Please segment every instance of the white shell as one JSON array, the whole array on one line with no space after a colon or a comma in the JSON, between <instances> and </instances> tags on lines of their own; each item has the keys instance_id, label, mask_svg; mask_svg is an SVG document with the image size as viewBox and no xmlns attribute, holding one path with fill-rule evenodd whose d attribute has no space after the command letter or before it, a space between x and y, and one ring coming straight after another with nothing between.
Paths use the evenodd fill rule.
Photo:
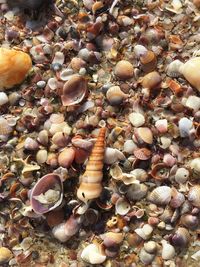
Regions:
<instances>
[{"instance_id":1,"label":"white shell","mask_svg":"<svg viewBox=\"0 0 200 267\"><path fill-rule=\"evenodd\" d=\"M199 208L200 208L200 185L196 185L192 187L191 187L188 194L188 200L192 202L193 205Z\"/></svg>"},{"instance_id":2,"label":"white shell","mask_svg":"<svg viewBox=\"0 0 200 267\"><path fill-rule=\"evenodd\" d=\"M0 106L4 105L5 104L9 101L7 94L3 92L0 92Z\"/></svg>"},{"instance_id":3,"label":"white shell","mask_svg":"<svg viewBox=\"0 0 200 267\"><path fill-rule=\"evenodd\" d=\"M162 250L162 259L167 260L171 260L175 255L175 250L173 246L166 242L162 242L163 247Z\"/></svg>"},{"instance_id":4,"label":"white shell","mask_svg":"<svg viewBox=\"0 0 200 267\"><path fill-rule=\"evenodd\" d=\"M155 241L149 241L145 243L144 244L144 248L146 252L151 253L155 253L157 249L157 245Z\"/></svg>"},{"instance_id":5,"label":"white shell","mask_svg":"<svg viewBox=\"0 0 200 267\"><path fill-rule=\"evenodd\" d=\"M113 105L118 105L122 103L122 101L128 97L128 95L123 92L120 88L119 86L113 86L109 88L106 94L106 97L110 104Z\"/></svg>"},{"instance_id":6,"label":"white shell","mask_svg":"<svg viewBox=\"0 0 200 267\"><path fill-rule=\"evenodd\" d=\"M42 164L46 162L48 154L47 151L48 150L42 149L38 151L36 155L36 159L38 164Z\"/></svg>"},{"instance_id":7,"label":"white shell","mask_svg":"<svg viewBox=\"0 0 200 267\"><path fill-rule=\"evenodd\" d=\"M155 204L161 205L165 205L169 203L171 199L172 193L172 189L170 187L166 186L160 186L156 188L150 193L149 198L150 201Z\"/></svg>"},{"instance_id":8,"label":"white shell","mask_svg":"<svg viewBox=\"0 0 200 267\"><path fill-rule=\"evenodd\" d=\"M161 144L159 146L164 149L168 148L171 144L171 139L165 136L161 136L160 141Z\"/></svg>"},{"instance_id":9,"label":"white shell","mask_svg":"<svg viewBox=\"0 0 200 267\"><path fill-rule=\"evenodd\" d=\"M62 65L64 63L65 57L63 52L58 51L58 52L55 53L54 58L52 62L52 64L58 63Z\"/></svg>"},{"instance_id":10,"label":"white shell","mask_svg":"<svg viewBox=\"0 0 200 267\"><path fill-rule=\"evenodd\" d=\"M73 74L73 70L71 69L65 69L61 71L60 75L60 79L63 81L68 81L71 77Z\"/></svg>"},{"instance_id":11,"label":"white shell","mask_svg":"<svg viewBox=\"0 0 200 267\"><path fill-rule=\"evenodd\" d=\"M149 254L151 253L146 252L144 248L142 248L139 255L140 260L143 264L148 265L152 262L155 256L154 254Z\"/></svg>"},{"instance_id":12,"label":"white shell","mask_svg":"<svg viewBox=\"0 0 200 267\"><path fill-rule=\"evenodd\" d=\"M143 169L142 169L136 168L138 169L135 169L129 173L134 176L135 176L137 180L142 182L142 181L146 180L146 179L148 176L147 172Z\"/></svg>"},{"instance_id":13,"label":"white shell","mask_svg":"<svg viewBox=\"0 0 200 267\"><path fill-rule=\"evenodd\" d=\"M128 199L133 200L140 200L146 196L148 188L145 184L132 184L129 188L127 192L127 195Z\"/></svg>"},{"instance_id":14,"label":"white shell","mask_svg":"<svg viewBox=\"0 0 200 267\"><path fill-rule=\"evenodd\" d=\"M182 182L182 184L186 182L188 179L189 175L189 171L187 169L183 168L178 168L175 175L175 180L176 182L181 184Z\"/></svg>"},{"instance_id":15,"label":"white shell","mask_svg":"<svg viewBox=\"0 0 200 267\"><path fill-rule=\"evenodd\" d=\"M177 77L181 76L180 69L181 66L183 66L183 63L179 60L175 60L173 61L168 65L167 70L167 75L171 77Z\"/></svg>"},{"instance_id":16,"label":"white shell","mask_svg":"<svg viewBox=\"0 0 200 267\"><path fill-rule=\"evenodd\" d=\"M200 158L197 158L193 159L190 163L190 168L194 170L195 172L200 174Z\"/></svg>"},{"instance_id":17,"label":"white shell","mask_svg":"<svg viewBox=\"0 0 200 267\"><path fill-rule=\"evenodd\" d=\"M124 216L122 215L126 215L129 211L131 207L129 203L125 200L123 198L119 198L116 203L115 206L115 213Z\"/></svg>"},{"instance_id":18,"label":"white shell","mask_svg":"<svg viewBox=\"0 0 200 267\"><path fill-rule=\"evenodd\" d=\"M66 225L65 227L65 223L62 223L54 227L53 228L52 230L53 236L61 242L66 242L71 236L66 235L65 231Z\"/></svg>"},{"instance_id":19,"label":"white shell","mask_svg":"<svg viewBox=\"0 0 200 267\"><path fill-rule=\"evenodd\" d=\"M145 122L145 117L140 113L134 112L129 114L129 119L131 123L134 127L138 127L142 126Z\"/></svg>"},{"instance_id":20,"label":"white shell","mask_svg":"<svg viewBox=\"0 0 200 267\"><path fill-rule=\"evenodd\" d=\"M185 137L189 136L190 132L190 130L191 130L193 126L193 122L187 118L185 117L184 117L180 119L178 124L179 126L180 135L181 137Z\"/></svg>"},{"instance_id":21,"label":"white shell","mask_svg":"<svg viewBox=\"0 0 200 267\"><path fill-rule=\"evenodd\" d=\"M200 108L200 98L196 96L192 95L194 96L189 96L186 102L185 106L194 110L194 112L198 111Z\"/></svg>"},{"instance_id":22,"label":"white shell","mask_svg":"<svg viewBox=\"0 0 200 267\"><path fill-rule=\"evenodd\" d=\"M146 54L148 51L144 46L140 45L135 45L134 50L134 54L135 52L136 57L138 57L138 58Z\"/></svg>"},{"instance_id":23,"label":"white shell","mask_svg":"<svg viewBox=\"0 0 200 267\"><path fill-rule=\"evenodd\" d=\"M159 119L161 120L157 120L155 124L155 126L160 133L164 133L167 132L168 126L168 121L165 119Z\"/></svg>"},{"instance_id":24,"label":"white shell","mask_svg":"<svg viewBox=\"0 0 200 267\"><path fill-rule=\"evenodd\" d=\"M55 90L58 88L58 82L56 78L50 78L47 83L50 88L50 89Z\"/></svg>"},{"instance_id":25,"label":"white shell","mask_svg":"<svg viewBox=\"0 0 200 267\"><path fill-rule=\"evenodd\" d=\"M199 91L200 91L200 76L198 71L200 67L200 57L196 57L189 60L184 64L180 67L180 71L187 81Z\"/></svg>"},{"instance_id":26,"label":"white shell","mask_svg":"<svg viewBox=\"0 0 200 267\"><path fill-rule=\"evenodd\" d=\"M81 258L88 263L93 264L99 264L103 263L106 259L106 256L101 254L98 248L95 244L91 244L89 245L83 249L83 250L81 254Z\"/></svg>"},{"instance_id":27,"label":"white shell","mask_svg":"<svg viewBox=\"0 0 200 267\"><path fill-rule=\"evenodd\" d=\"M104 162L105 163L109 165L113 164L121 160L125 160L126 159L123 153L117 149L112 148L108 147L105 149Z\"/></svg>"},{"instance_id":28,"label":"white shell","mask_svg":"<svg viewBox=\"0 0 200 267\"><path fill-rule=\"evenodd\" d=\"M123 151L129 154L133 154L133 152L136 148L137 150L137 145L132 141L134 140L126 140L124 144L124 150Z\"/></svg>"},{"instance_id":29,"label":"white shell","mask_svg":"<svg viewBox=\"0 0 200 267\"><path fill-rule=\"evenodd\" d=\"M139 228L135 229L136 234L140 236L142 239L147 240L150 238L153 232L153 227L151 225L147 224L146 224L141 228Z\"/></svg>"}]
</instances>

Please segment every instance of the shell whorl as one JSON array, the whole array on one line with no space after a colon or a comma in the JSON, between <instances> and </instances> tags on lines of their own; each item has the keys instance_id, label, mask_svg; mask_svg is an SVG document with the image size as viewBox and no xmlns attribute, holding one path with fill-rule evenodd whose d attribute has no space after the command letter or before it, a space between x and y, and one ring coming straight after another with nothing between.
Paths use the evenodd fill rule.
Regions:
<instances>
[{"instance_id":1,"label":"shell whorl","mask_svg":"<svg viewBox=\"0 0 200 267\"><path fill-rule=\"evenodd\" d=\"M101 193L102 189L101 180L102 182L103 174L102 170L103 168L103 163L105 148L105 142L106 128L101 128L96 142L93 148L90 156L87 163L85 172L80 178L80 185L77 192L77 197L84 202L85 202L92 199L98 198Z\"/></svg>"}]
</instances>

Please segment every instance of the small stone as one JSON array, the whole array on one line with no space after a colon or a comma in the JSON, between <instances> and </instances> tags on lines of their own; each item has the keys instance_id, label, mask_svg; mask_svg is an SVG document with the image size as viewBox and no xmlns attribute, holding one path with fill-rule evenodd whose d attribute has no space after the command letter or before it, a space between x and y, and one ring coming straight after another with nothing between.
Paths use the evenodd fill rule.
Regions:
<instances>
[{"instance_id":1,"label":"small stone","mask_svg":"<svg viewBox=\"0 0 200 267\"><path fill-rule=\"evenodd\" d=\"M9 249L5 247L1 247L0 250L0 264L3 264L8 262L12 257L12 253Z\"/></svg>"},{"instance_id":2,"label":"small stone","mask_svg":"<svg viewBox=\"0 0 200 267\"><path fill-rule=\"evenodd\" d=\"M114 72L116 76L120 79L124 80L132 78L134 75L134 70L133 66L130 62L125 60L122 60L118 62L115 67L115 71Z\"/></svg>"},{"instance_id":3,"label":"small stone","mask_svg":"<svg viewBox=\"0 0 200 267\"><path fill-rule=\"evenodd\" d=\"M37 87L42 89L43 88L46 86L46 82L41 80L42 81L38 81L36 85L37 85Z\"/></svg>"}]
</instances>

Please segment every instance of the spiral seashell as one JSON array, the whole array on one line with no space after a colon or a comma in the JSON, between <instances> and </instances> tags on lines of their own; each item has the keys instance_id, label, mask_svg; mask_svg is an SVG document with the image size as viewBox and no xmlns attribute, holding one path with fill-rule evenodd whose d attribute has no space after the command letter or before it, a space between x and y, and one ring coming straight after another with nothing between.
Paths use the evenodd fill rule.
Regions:
<instances>
[{"instance_id":1,"label":"spiral seashell","mask_svg":"<svg viewBox=\"0 0 200 267\"><path fill-rule=\"evenodd\" d=\"M150 193L149 197L149 201L150 201L155 204L162 205L166 205L170 202L172 195L172 189L170 187L166 186L160 186L156 188Z\"/></svg>"},{"instance_id":2,"label":"spiral seashell","mask_svg":"<svg viewBox=\"0 0 200 267\"><path fill-rule=\"evenodd\" d=\"M62 102L63 106L69 106L74 105L79 103L83 100L86 95L87 91L87 83L85 79L81 76L77 75L73 75L64 85L63 90L61 97Z\"/></svg>"},{"instance_id":3,"label":"spiral seashell","mask_svg":"<svg viewBox=\"0 0 200 267\"><path fill-rule=\"evenodd\" d=\"M196 186L192 186L189 191L188 195L188 199L192 204L193 205L199 208L200 208L200 185L194 185Z\"/></svg>"},{"instance_id":4,"label":"spiral seashell","mask_svg":"<svg viewBox=\"0 0 200 267\"><path fill-rule=\"evenodd\" d=\"M179 60L175 60L173 61L168 65L167 70L167 75L173 78L179 77L181 76L180 67L184 64Z\"/></svg>"},{"instance_id":5,"label":"spiral seashell","mask_svg":"<svg viewBox=\"0 0 200 267\"><path fill-rule=\"evenodd\" d=\"M178 168L175 175L175 181L180 184L182 184L186 183L187 179L188 181L189 175L189 171L185 168Z\"/></svg>"},{"instance_id":6,"label":"spiral seashell","mask_svg":"<svg viewBox=\"0 0 200 267\"><path fill-rule=\"evenodd\" d=\"M1 60L0 65L0 88L9 88L13 87L13 86L21 83L25 78L25 77L32 66L32 62L30 56L27 54L23 52L12 49L0 48L0 56Z\"/></svg>"},{"instance_id":7,"label":"spiral seashell","mask_svg":"<svg viewBox=\"0 0 200 267\"><path fill-rule=\"evenodd\" d=\"M154 71L156 68L157 63L157 59L155 53L151 51L147 51L147 52L140 56L140 61L142 66L142 70L147 73L150 72Z\"/></svg>"},{"instance_id":8,"label":"spiral seashell","mask_svg":"<svg viewBox=\"0 0 200 267\"><path fill-rule=\"evenodd\" d=\"M126 80L132 78L134 75L134 70L133 66L130 62L125 60L122 60L120 61L116 64L114 72L117 77L122 80Z\"/></svg>"},{"instance_id":9,"label":"spiral seashell","mask_svg":"<svg viewBox=\"0 0 200 267\"><path fill-rule=\"evenodd\" d=\"M81 254L81 259L82 259L86 262L90 264L101 264L106 260L106 256L102 254L100 249L98 245L93 244L89 244L91 245L86 246L83 250Z\"/></svg>"},{"instance_id":10,"label":"spiral seashell","mask_svg":"<svg viewBox=\"0 0 200 267\"><path fill-rule=\"evenodd\" d=\"M35 185L31 191L30 196L30 201L33 211L38 214L43 214L48 212L54 209L60 205L62 201L63 197L63 186L62 182L60 178L57 174L51 173L44 176L40 179L38 181Z\"/></svg>"},{"instance_id":11,"label":"spiral seashell","mask_svg":"<svg viewBox=\"0 0 200 267\"><path fill-rule=\"evenodd\" d=\"M106 94L106 97L110 104L114 106L119 105L129 96L122 91L121 90L119 86L113 86L109 88Z\"/></svg>"},{"instance_id":12,"label":"spiral seashell","mask_svg":"<svg viewBox=\"0 0 200 267\"><path fill-rule=\"evenodd\" d=\"M172 237L171 241L173 245L180 247L184 247L188 246L190 239L190 235L187 229L183 227L179 227L176 231L174 235Z\"/></svg>"},{"instance_id":13,"label":"spiral seashell","mask_svg":"<svg viewBox=\"0 0 200 267\"><path fill-rule=\"evenodd\" d=\"M200 78L198 74L198 70L200 66L200 57L196 57L189 60L185 63L180 66L180 72L189 83L193 86L199 91L200 91Z\"/></svg>"},{"instance_id":14,"label":"spiral seashell","mask_svg":"<svg viewBox=\"0 0 200 267\"><path fill-rule=\"evenodd\" d=\"M149 128L145 127L138 127L140 128L136 128L134 131L135 136L139 143L143 143L144 142L148 144L152 144L153 142L153 136L152 132Z\"/></svg>"},{"instance_id":15,"label":"spiral seashell","mask_svg":"<svg viewBox=\"0 0 200 267\"><path fill-rule=\"evenodd\" d=\"M162 259L167 260L171 260L175 255L175 250L173 246L166 242L162 242Z\"/></svg>"},{"instance_id":16,"label":"spiral seashell","mask_svg":"<svg viewBox=\"0 0 200 267\"><path fill-rule=\"evenodd\" d=\"M185 214L181 216L180 220L180 224L181 224L187 228L191 230L195 230L197 228L199 224L199 220L198 220L197 216L194 216L190 214Z\"/></svg>"},{"instance_id":17,"label":"spiral seashell","mask_svg":"<svg viewBox=\"0 0 200 267\"><path fill-rule=\"evenodd\" d=\"M143 88L147 88L151 90L154 89L158 88L162 80L162 79L159 73L155 71L154 71L152 72L151 72L145 75L142 80L141 85L142 83Z\"/></svg>"},{"instance_id":18,"label":"spiral seashell","mask_svg":"<svg viewBox=\"0 0 200 267\"><path fill-rule=\"evenodd\" d=\"M152 166L152 168L151 173L150 173L153 178L157 180L163 180L168 179L169 175L169 170L168 166L164 163L159 163Z\"/></svg>"},{"instance_id":19,"label":"spiral seashell","mask_svg":"<svg viewBox=\"0 0 200 267\"><path fill-rule=\"evenodd\" d=\"M0 135L8 135L13 131L12 127L8 124L7 120L1 116L0 117Z\"/></svg>"},{"instance_id":20,"label":"spiral seashell","mask_svg":"<svg viewBox=\"0 0 200 267\"><path fill-rule=\"evenodd\" d=\"M87 202L88 200L97 198L100 196L102 189L101 181L103 177L103 173L102 171L103 167L103 163L105 148L105 142L106 128L101 128L96 142L93 148L90 156L86 166L86 170L84 174L80 177L80 185L77 192L77 197L84 202Z\"/></svg>"},{"instance_id":21,"label":"spiral seashell","mask_svg":"<svg viewBox=\"0 0 200 267\"><path fill-rule=\"evenodd\" d=\"M74 148L65 148L65 149L61 151L61 152L58 156L58 162L59 166L61 166L67 168L71 165L75 157L75 152Z\"/></svg>"}]
</instances>

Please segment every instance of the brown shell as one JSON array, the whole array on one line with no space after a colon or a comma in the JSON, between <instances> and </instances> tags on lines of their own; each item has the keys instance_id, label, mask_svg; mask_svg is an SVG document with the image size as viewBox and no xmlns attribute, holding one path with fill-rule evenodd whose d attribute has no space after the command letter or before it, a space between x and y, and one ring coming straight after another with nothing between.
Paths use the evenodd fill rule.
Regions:
<instances>
[{"instance_id":1,"label":"brown shell","mask_svg":"<svg viewBox=\"0 0 200 267\"><path fill-rule=\"evenodd\" d=\"M141 148L134 150L134 156L138 159L143 160L147 160L149 159L151 155L151 151L146 148Z\"/></svg>"},{"instance_id":2,"label":"brown shell","mask_svg":"<svg viewBox=\"0 0 200 267\"><path fill-rule=\"evenodd\" d=\"M168 178L169 176L169 169L167 165L163 163L159 163L157 164L156 164L153 166L152 167L151 173L150 173L152 177L156 179L157 180L164 180Z\"/></svg>"},{"instance_id":3,"label":"brown shell","mask_svg":"<svg viewBox=\"0 0 200 267\"><path fill-rule=\"evenodd\" d=\"M157 63L157 59L155 53L151 51L147 51L145 54L140 57L140 63L141 61L143 71L147 73L152 71L155 70Z\"/></svg>"},{"instance_id":4,"label":"brown shell","mask_svg":"<svg viewBox=\"0 0 200 267\"><path fill-rule=\"evenodd\" d=\"M105 140L106 128L101 128L99 135L95 144L93 148L87 164L85 173L80 178L80 185L77 192L77 197L84 202L88 200L97 198L100 196L102 189L101 181L103 177L103 171L102 173L105 147Z\"/></svg>"}]
</instances>

